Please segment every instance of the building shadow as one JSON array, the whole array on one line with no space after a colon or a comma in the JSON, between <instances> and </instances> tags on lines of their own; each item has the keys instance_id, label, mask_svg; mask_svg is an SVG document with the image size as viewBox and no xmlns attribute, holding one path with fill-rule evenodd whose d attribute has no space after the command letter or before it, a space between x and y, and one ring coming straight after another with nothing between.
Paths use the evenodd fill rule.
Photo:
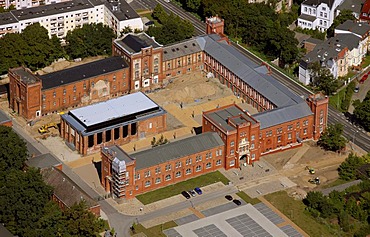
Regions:
<instances>
[{"instance_id":1,"label":"building shadow","mask_svg":"<svg viewBox=\"0 0 370 237\"><path fill-rule=\"evenodd\" d=\"M98 162L93 162L95 168L98 174L100 182L101 183L102 179L101 175L102 176L101 170L102 168L101 166L103 165L101 164L102 162L100 161Z\"/></svg>"},{"instance_id":2,"label":"building shadow","mask_svg":"<svg viewBox=\"0 0 370 237\"><path fill-rule=\"evenodd\" d=\"M196 135L198 135L202 133L202 126L198 126L200 127L193 127L193 129Z\"/></svg>"}]
</instances>

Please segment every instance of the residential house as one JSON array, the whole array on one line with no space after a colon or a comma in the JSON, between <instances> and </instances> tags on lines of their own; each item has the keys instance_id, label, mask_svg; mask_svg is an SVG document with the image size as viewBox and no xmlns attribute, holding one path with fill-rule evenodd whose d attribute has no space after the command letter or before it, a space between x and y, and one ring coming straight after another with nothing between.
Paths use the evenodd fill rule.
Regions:
<instances>
[{"instance_id":1,"label":"residential house","mask_svg":"<svg viewBox=\"0 0 370 237\"><path fill-rule=\"evenodd\" d=\"M370 30L370 26L368 23L364 22L356 22L349 20L347 20L347 21L340 25L335 28L335 35L344 34L352 34L360 38L360 42L361 54L363 58L369 50L370 44L370 36L369 38Z\"/></svg>"},{"instance_id":2,"label":"residential house","mask_svg":"<svg viewBox=\"0 0 370 237\"><path fill-rule=\"evenodd\" d=\"M350 10L355 17L356 19L360 19L360 18L362 7L364 4L366 0L344 0L336 9L335 16L338 16L342 10Z\"/></svg>"},{"instance_id":3,"label":"residential house","mask_svg":"<svg viewBox=\"0 0 370 237\"><path fill-rule=\"evenodd\" d=\"M361 9L360 20L360 21L365 22L369 22L370 20L370 0L366 0Z\"/></svg>"},{"instance_id":4,"label":"residential house","mask_svg":"<svg viewBox=\"0 0 370 237\"><path fill-rule=\"evenodd\" d=\"M298 19L297 22L298 27L305 29L313 29L313 30L317 29L322 32L328 29L332 24L335 17L335 10L344 0L305 0L301 5L301 14Z\"/></svg>"}]
</instances>

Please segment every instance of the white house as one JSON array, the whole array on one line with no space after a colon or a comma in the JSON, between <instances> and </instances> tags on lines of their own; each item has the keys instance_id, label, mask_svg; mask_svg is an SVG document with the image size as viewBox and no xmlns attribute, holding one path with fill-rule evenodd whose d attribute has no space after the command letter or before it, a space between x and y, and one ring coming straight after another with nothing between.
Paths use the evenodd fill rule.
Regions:
<instances>
[{"instance_id":1,"label":"white house","mask_svg":"<svg viewBox=\"0 0 370 237\"><path fill-rule=\"evenodd\" d=\"M305 0L301 5L301 14L298 19L297 22L298 27L305 29L317 29L323 32L329 28L333 22L335 15L335 10L344 0Z\"/></svg>"},{"instance_id":2,"label":"white house","mask_svg":"<svg viewBox=\"0 0 370 237\"><path fill-rule=\"evenodd\" d=\"M94 0L73 0L69 1L36 7L10 11L10 12L0 14L0 37L8 33L22 32L28 25L38 22L49 31L49 36L55 35L60 38L64 38L69 30L73 30L85 24L98 23L102 23L107 25L113 29L118 36L120 31L127 26L131 27L133 30L136 29L143 30L143 24L139 15L123 0L116 1ZM112 7L115 3L117 7Z\"/></svg>"},{"instance_id":3,"label":"white house","mask_svg":"<svg viewBox=\"0 0 370 237\"><path fill-rule=\"evenodd\" d=\"M16 9L22 9L26 8L35 7L43 5L47 5L51 4L58 3L66 1L71 1L69 0L0 0L0 7L4 7L6 9L10 7L12 4L15 8Z\"/></svg>"}]
</instances>

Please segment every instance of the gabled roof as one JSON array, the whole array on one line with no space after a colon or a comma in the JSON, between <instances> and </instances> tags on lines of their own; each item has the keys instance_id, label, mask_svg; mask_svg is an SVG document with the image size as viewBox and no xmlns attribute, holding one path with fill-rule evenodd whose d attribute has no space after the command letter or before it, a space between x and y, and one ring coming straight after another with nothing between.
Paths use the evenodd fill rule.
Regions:
<instances>
[{"instance_id":1,"label":"gabled roof","mask_svg":"<svg viewBox=\"0 0 370 237\"><path fill-rule=\"evenodd\" d=\"M355 35L349 33L347 34L338 34L334 37L330 39L333 40L337 41L335 42L340 42L340 44L346 45L349 50L353 50L353 49L358 47L361 40L361 38Z\"/></svg>"},{"instance_id":2,"label":"gabled roof","mask_svg":"<svg viewBox=\"0 0 370 237\"><path fill-rule=\"evenodd\" d=\"M255 89L258 93L262 95L274 104L275 106L280 107L291 105L301 102L303 99L301 98L284 86L273 77L259 70L260 65L253 62L248 58L242 54L232 46L223 41L217 41L217 36L213 35L199 36L197 40L199 44L207 54L218 60L221 64L232 72L248 85Z\"/></svg>"},{"instance_id":3,"label":"gabled roof","mask_svg":"<svg viewBox=\"0 0 370 237\"><path fill-rule=\"evenodd\" d=\"M301 4L313 6L317 6L321 4L321 3L325 3L326 4L331 8L333 5L335 1L336 0L307 0L305 1Z\"/></svg>"},{"instance_id":4,"label":"gabled roof","mask_svg":"<svg viewBox=\"0 0 370 237\"><path fill-rule=\"evenodd\" d=\"M365 0L344 0L337 8L337 10L349 10L355 13L359 14L361 13L362 5L367 1Z\"/></svg>"},{"instance_id":5,"label":"gabled roof","mask_svg":"<svg viewBox=\"0 0 370 237\"><path fill-rule=\"evenodd\" d=\"M71 180L68 176L58 169L54 168L48 168L50 169L45 169L41 171L41 173L45 182L46 183L54 188L54 195L58 198L68 207L70 207L84 200L85 200L88 207L94 207L100 205L96 201L87 194L75 183Z\"/></svg>"},{"instance_id":6,"label":"gabled roof","mask_svg":"<svg viewBox=\"0 0 370 237\"><path fill-rule=\"evenodd\" d=\"M10 121L11 121L11 119L4 111L0 109L0 124Z\"/></svg>"},{"instance_id":7,"label":"gabled roof","mask_svg":"<svg viewBox=\"0 0 370 237\"><path fill-rule=\"evenodd\" d=\"M162 145L143 151L132 154L130 156L136 159L136 170L140 170L145 168L150 167L183 157L185 157L197 153L209 150L224 145L224 143L217 133L211 132L207 132L181 140Z\"/></svg>"},{"instance_id":8,"label":"gabled roof","mask_svg":"<svg viewBox=\"0 0 370 237\"><path fill-rule=\"evenodd\" d=\"M370 30L370 25L366 22L355 22L351 20L348 20L341 24L335 28L335 33L337 34L341 34L337 32L337 30L348 31L348 33L353 33L361 36L366 36Z\"/></svg>"},{"instance_id":9,"label":"gabled roof","mask_svg":"<svg viewBox=\"0 0 370 237\"><path fill-rule=\"evenodd\" d=\"M42 169L54 167L62 164L55 156L49 153L45 153L47 154L44 154L34 157L31 158L26 161L26 165L30 167L33 167Z\"/></svg>"},{"instance_id":10,"label":"gabled roof","mask_svg":"<svg viewBox=\"0 0 370 237\"><path fill-rule=\"evenodd\" d=\"M270 127L281 124L301 118L312 115L312 112L306 103L307 102L303 102L301 103L271 110L262 112L263 113L254 114L253 117L260 122L260 130Z\"/></svg>"},{"instance_id":11,"label":"gabled roof","mask_svg":"<svg viewBox=\"0 0 370 237\"><path fill-rule=\"evenodd\" d=\"M131 33L124 36L120 39L116 39L114 42L124 49L128 52L132 54L140 52L142 48L146 48L151 47L155 49L160 47L163 45L161 45L155 41L156 40L143 32L144 33L135 34L131 34Z\"/></svg>"},{"instance_id":12,"label":"gabled roof","mask_svg":"<svg viewBox=\"0 0 370 237\"><path fill-rule=\"evenodd\" d=\"M39 76L42 81L42 89L44 90L53 88L72 83L78 81L83 80L101 75L119 70L128 67L127 62L122 58L117 56L115 57L111 57L104 59L92 62L78 66L47 74Z\"/></svg>"},{"instance_id":13,"label":"gabled roof","mask_svg":"<svg viewBox=\"0 0 370 237\"><path fill-rule=\"evenodd\" d=\"M183 57L183 56L190 55L194 53L201 52L202 50L199 45L195 38L181 42L166 46L163 49L163 61L171 60L171 59Z\"/></svg>"}]
</instances>

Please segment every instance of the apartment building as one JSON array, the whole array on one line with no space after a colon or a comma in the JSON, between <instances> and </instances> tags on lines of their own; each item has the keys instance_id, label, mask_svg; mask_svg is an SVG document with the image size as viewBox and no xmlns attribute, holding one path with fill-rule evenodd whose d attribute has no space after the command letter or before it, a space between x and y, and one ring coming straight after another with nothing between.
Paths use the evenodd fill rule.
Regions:
<instances>
[{"instance_id":1,"label":"apartment building","mask_svg":"<svg viewBox=\"0 0 370 237\"><path fill-rule=\"evenodd\" d=\"M67 34L68 31L81 27L85 24L97 23L101 23L111 26L117 35L127 26L136 29L143 30L143 24L138 14L123 0L116 1L94 0L72 0L63 2L24 9L15 10L5 13L0 13L0 38L7 33L20 33L29 25L35 23L39 23L48 30L49 36L55 35L59 38L64 38Z\"/></svg>"}]
</instances>

